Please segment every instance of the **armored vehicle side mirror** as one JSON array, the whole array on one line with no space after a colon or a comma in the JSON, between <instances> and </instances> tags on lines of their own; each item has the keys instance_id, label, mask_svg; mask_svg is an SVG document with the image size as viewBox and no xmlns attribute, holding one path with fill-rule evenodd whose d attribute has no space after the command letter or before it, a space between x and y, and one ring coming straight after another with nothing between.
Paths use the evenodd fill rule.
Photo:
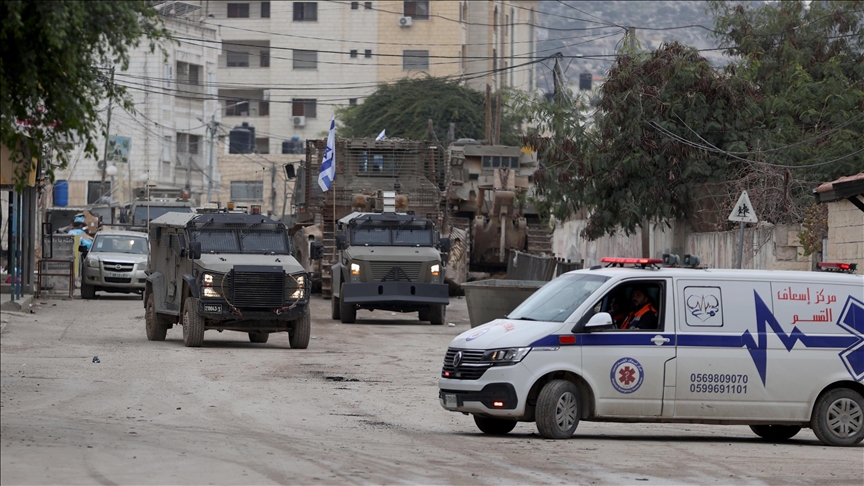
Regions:
<instances>
[{"instance_id":1,"label":"armored vehicle side mirror","mask_svg":"<svg viewBox=\"0 0 864 486\"><path fill-rule=\"evenodd\" d=\"M319 260L323 259L324 255L324 251L323 244L317 241L310 242L310 260Z\"/></svg>"},{"instance_id":2,"label":"armored vehicle side mirror","mask_svg":"<svg viewBox=\"0 0 864 486\"><path fill-rule=\"evenodd\" d=\"M451 241L449 237L444 237L439 239L439 243L440 251L443 253L449 253L451 249Z\"/></svg>"},{"instance_id":3,"label":"armored vehicle side mirror","mask_svg":"<svg viewBox=\"0 0 864 486\"><path fill-rule=\"evenodd\" d=\"M202 250L201 242L197 241L193 241L189 243L189 251L188 255L191 260L197 260L201 258L201 254Z\"/></svg>"},{"instance_id":4,"label":"armored vehicle side mirror","mask_svg":"<svg viewBox=\"0 0 864 486\"><path fill-rule=\"evenodd\" d=\"M347 248L348 247L347 242L345 235L339 234L341 235L336 235L336 242L337 250L343 250Z\"/></svg>"}]
</instances>

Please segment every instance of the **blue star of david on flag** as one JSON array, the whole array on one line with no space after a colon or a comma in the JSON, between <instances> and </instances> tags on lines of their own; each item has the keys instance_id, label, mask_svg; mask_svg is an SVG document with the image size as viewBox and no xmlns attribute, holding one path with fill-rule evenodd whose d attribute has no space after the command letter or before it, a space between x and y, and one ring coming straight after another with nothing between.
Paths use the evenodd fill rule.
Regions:
<instances>
[{"instance_id":1,"label":"blue star of david on flag","mask_svg":"<svg viewBox=\"0 0 864 486\"><path fill-rule=\"evenodd\" d=\"M335 115L331 121L329 133L318 178L318 184L324 192L328 191L331 187L334 180L336 172L335 167Z\"/></svg>"}]
</instances>

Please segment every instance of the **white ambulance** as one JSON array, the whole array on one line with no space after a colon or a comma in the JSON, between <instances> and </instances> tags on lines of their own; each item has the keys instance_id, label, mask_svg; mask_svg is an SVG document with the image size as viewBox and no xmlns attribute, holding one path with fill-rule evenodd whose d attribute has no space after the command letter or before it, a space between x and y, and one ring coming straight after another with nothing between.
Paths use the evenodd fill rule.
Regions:
<instances>
[{"instance_id":1,"label":"white ambulance","mask_svg":"<svg viewBox=\"0 0 864 486\"><path fill-rule=\"evenodd\" d=\"M661 266L661 259L603 258L605 265L567 273L546 284L507 316L462 333L449 344L439 381L439 401L445 409L472 415L481 432L506 435L518 421L535 421L541 437L559 439L571 437L580 420L595 421L748 424L756 435L772 441L786 440L808 426L824 444L849 447L862 441L864 431L864 276L841 273L855 268L844 264L829 264L824 267L842 272L812 272L725 270ZM676 264L677 256L664 256L667 264ZM687 254L684 262L698 260Z\"/></svg>"}]
</instances>

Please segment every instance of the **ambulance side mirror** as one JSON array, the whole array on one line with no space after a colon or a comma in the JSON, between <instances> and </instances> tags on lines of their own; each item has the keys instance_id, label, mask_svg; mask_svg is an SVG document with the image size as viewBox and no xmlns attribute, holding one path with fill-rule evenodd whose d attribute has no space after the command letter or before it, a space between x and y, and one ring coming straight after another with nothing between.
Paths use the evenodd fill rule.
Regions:
<instances>
[{"instance_id":1,"label":"ambulance side mirror","mask_svg":"<svg viewBox=\"0 0 864 486\"><path fill-rule=\"evenodd\" d=\"M613 325L613 320L610 314L605 312L599 312L591 317L584 327L584 332L591 332L603 329L604 328L611 328Z\"/></svg>"}]
</instances>

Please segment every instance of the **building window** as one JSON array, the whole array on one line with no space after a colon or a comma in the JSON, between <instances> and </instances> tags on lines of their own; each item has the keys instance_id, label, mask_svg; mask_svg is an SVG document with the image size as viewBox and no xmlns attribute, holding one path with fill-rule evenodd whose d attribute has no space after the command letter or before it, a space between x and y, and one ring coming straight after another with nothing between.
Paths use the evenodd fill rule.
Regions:
<instances>
[{"instance_id":1,"label":"building window","mask_svg":"<svg viewBox=\"0 0 864 486\"><path fill-rule=\"evenodd\" d=\"M358 10L359 8L359 3L360 2L355 1L351 2L351 9L354 10Z\"/></svg>"},{"instance_id":2,"label":"building window","mask_svg":"<svg viewBox=\"0 0 864 486\"><path fill-rule=\"evenodd\" d=\"M372 2L370 1L366 1L368 2L364 2L364 8L367 9L372 9Z\"/></svg>"},{"instance_id":3,"label":"building window","mask_svg":"<svg viewBox=\"0 0 864 486\"><path fill-rule=\"evenodd\" d=\"M263 201L263 181L231 181L230 191L232 201Z\"/></svg>"},{"instance_id":4,"label":"building window","mask_svg":"<svg viewBox=\"0 0 864 486\"><path fill-rule=\"evenodd\" d=\"M268 51L264 50L260 51L260 67L270 67L270 52Z\"/></svg>"},{"instance_id":5,"label":"building window","mask_svg":"<svg viewBox=\"0 0 864 486\"><path fill-rule=\"evenodd\" d=\"M178 83L193 85L200 85L202 80L201 73L201 66L178 61L176 64L177 80Z\"/></svg>"},{"instance_id":6,"label":"building window","mask_svg":"<svg viewBox=\"0 0 864 486\"><path fill-rule=\"evenodd\" d=\"M226 52L227 58L227 67L249 67L249 58L250 56L248 51L232 51L230 50Z\"/></svg>"},{"instance_id":7,"label":"building window","mask_svg":"<svg viewBox=\"0 0 864 486\"><path fill-rule=\"evenodd\" d=\"M429 50L403 50L403 70L429 70Z\"/></svg>"},{"instance_id":8,"label":"building window","mask_svg":"<svg viewBox=\"0 0 864 486\"><path fill-rule=\"evenodd\" d=\"M249 18L250 14L249 3L227 3L227 18Z\"/></svg>"},{"instance_id":9,"label":"building window","mask_svg":"<svg viewBox=\"0 0 864 486\"><path fill-rule=\"evenodd\" d=\"M349 101L349 106L357 106L357 98L350 98Z\"/></svg>"},{"instance_id":10,"label":"building window","mask_svg":"<svg viewBox=\"0 0 864 486\"><path fill-rule=\"evenodd\" d=\"M88 181L87 186L87 205L103 202L110 202L111 194L111 180L106 180L103 186L101 181Z\"/></svg>"},{"instance_id":11,"label":"building window","mask_svg":"<svg viewBox=\"0 0 864 486\"><path fill-rule=\"evenodd\" d=\"M256 150L255 148L256 153L261 154L269 154L269 138L256 138L255 140L256 146Z\"/></svg>"},{"instance_id":12,"label":"building window","mask_svg":"<svg viewBox=\"0 0 864 486\"><path fill-rule=\"evenodd\" d=\"M367 58L371 58L372 56L372 50L370 49L366 49L364 53L364 57Z\"/></svg>"},{"instance_id":13,"label":"building window","mask_svg":"<svg viewBox=\"0 0 864 486\"><path fill-rule=\"evenodd\" d=\"M292 116L304 116L307 118L317 118L317 100L313 99L292 99Z\"/></svg>"},{"instance_id":14,"label":"building window","mask_svg":"<svg viewBox=\"0 0 864 486\"><path fill-rule=\"evenodd\" d=\"M248 116L249 108L249 100L230 99L226 101L228 103L226 107L224 116Z\"/></svg>"},{"instance_id":15,"label":"building window","mask_svg":"<svg viewBox=\"0 0 864 486\"><path fill-rule=\"evenodd\" d=\"M293 69L317 69L317 51L307 50L301 50L293 49Z\"/></svg>"},{"instance_id":16,"label":"building window","mask_svg":"<svg viewBox=\"0 0 864 486\"><path fill-rule=\"evenodd\" d=\"M259 101L258 106L259 104L259 116L264 117L269 117L269 101Z\"/></svg>"},{"instance_id":17,"label":"building window","mask_svg":"<svg viewBox=\"0 0 864 486\"><path fill-rule=\"evenodd\" d=\"M352 49L351 51L350 49L350 56L351 58L355 58L358 57L358 52L356 49Z\"/></svg>"},{"instance_id":18,"label":"building window","mask_svg":"<svg viewBox=\"0 0 864 486\"><path fill-rule=\"evenodd\" d=\"M293 21L317 21L317 2L293 2Z\"/></svg>"},{"instance_id":19,"label":"building window","mask_svg":"<svg viewBox=\"0 0 864 486\"><path fill-rule=\"evenodd\" d=\"M198 135L177 132L177 154L198 154L202 137Z\"/></svg>"},{"instance_id":20,"label":"building window","mask_svg":"<svg viewBox=\"0 0 864 486\"><path fill-rule=\"evenodd\" d=\"M405 17L411 17L415 20L429 20L429 1L403 1L403 12Z\"/></svg>"},{"instance_id":21,"label":"building window","mask_svg":"<svg viewBox=\"0 0 864 486\"><path fill-rule=\"evenodd\" d=\"M261 18L270 18L270 10L271 2L267 1L268 2L261 2Z\"/></svg>"}]
</instances>

